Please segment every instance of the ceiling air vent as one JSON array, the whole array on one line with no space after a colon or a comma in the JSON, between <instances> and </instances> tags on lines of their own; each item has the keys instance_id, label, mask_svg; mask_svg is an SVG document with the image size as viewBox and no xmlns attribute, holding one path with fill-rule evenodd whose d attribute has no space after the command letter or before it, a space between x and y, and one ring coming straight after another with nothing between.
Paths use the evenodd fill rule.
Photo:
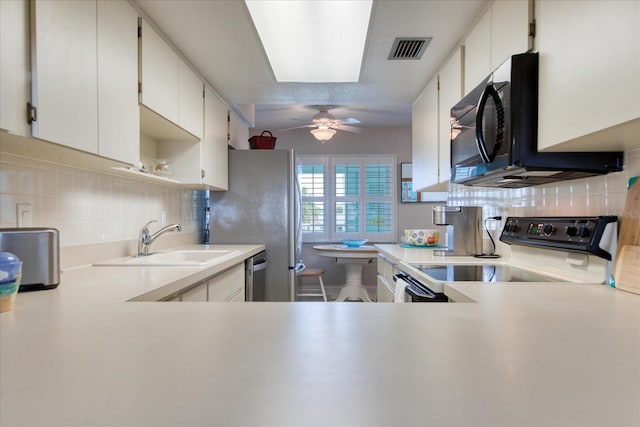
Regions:
<instances>
[{"instance_id":1,"label":"ceiling air vent","mask_svg":"<svg viewBox=\"0 0 640 427\"><path fill-rule=\"evenodd\" d=\"M396 38L393 43L391 50L388 57L388 60L420 60L432 38L430 37L423 37L421 38Z\"/></svg>"}]
</instances>

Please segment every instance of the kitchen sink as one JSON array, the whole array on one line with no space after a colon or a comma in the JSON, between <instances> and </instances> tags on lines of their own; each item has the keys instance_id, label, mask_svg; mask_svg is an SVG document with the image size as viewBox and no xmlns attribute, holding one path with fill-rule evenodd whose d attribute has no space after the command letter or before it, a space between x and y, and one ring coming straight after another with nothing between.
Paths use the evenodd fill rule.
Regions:
<instances>
[{"instance_id":1,"label":"kitchen sink","mask_svg":"<svg viewBox=\"0 0 640 427\"><path fill-rule=\"evenodd\" d=\"M99 262L92 264L95 266L202 266L214 262L220 258L238 252L233 250L177 250L175 251L158 252L145 256L135 256L118 258Z\"/></svg>"}]
</instances>

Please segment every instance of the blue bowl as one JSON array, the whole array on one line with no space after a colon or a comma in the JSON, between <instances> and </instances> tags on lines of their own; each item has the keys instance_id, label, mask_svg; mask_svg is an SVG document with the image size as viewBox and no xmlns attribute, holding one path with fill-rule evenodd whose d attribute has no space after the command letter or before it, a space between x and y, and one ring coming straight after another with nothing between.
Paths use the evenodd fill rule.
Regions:
<instances>
[{"instance_id":1,"label":"blue bowl","mask_svg":"<svg viewBox=\"0 0 640 427\"><path fill-rule=\"evenodd\" d=\"M346 239L348 240L341 240L341 243L350 248L358 248L368 242L368 239L352 240Z\"/></svg>"}]
</instances>

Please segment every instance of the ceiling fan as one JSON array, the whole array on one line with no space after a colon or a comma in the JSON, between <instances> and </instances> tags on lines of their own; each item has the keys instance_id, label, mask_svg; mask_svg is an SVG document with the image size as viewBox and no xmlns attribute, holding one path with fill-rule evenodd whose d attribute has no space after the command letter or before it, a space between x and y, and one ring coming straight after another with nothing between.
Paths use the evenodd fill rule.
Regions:
<instances>
[{"instance_id":1,"label":"ceiling fan","mask_svg":"<svg viewBox=\"0 0 640 427\"><path fill-rule=\"evenodd\" d=\"M319 112L312 117L311 122L305 125L283 129L280 131L284 131L301 128L315 128L310 131L313 136L318 140L323 141L327 141L331 139L338 129L339 130L355 133L361 133L363 129L349 125L354 124L358 124L361 122L354 118L337 119L331 114L329 112L333 106L314 106ZM296 121L300 119L292 119Z\"/></svg>"}]
</instances>

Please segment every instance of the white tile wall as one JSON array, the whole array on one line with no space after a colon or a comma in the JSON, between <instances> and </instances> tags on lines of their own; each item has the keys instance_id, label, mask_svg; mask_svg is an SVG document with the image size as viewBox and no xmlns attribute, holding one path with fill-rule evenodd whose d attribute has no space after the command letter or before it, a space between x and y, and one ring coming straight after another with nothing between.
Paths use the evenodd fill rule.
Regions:
<instances>
[{"instance_id":1,"label":"white tile wall","mask_svg":"<svg viewBox=\"0 0 640 427\"><path fill-rule=\"evenodd\" d=\"M611 173L607 175L519 189L499 189L472 187L450 184L448 204L462 206L484 206L483 217L503 216L502 224L496 221L488 221L486 225L495 237L498 234L507 216L574 216L623 215L628 179L640 175L640 149L625 152L625 170L617 173ZM485 251L492 250L485 232Z\"/></svg>"},{"instance_id":2,"label":"white tile wall","mask_svg":"<svg viewBox=\"0 0 640 427\"><path fill-rule=\"evenodd\" d=\"M167 223L180 222L185 232L197 231L196 210L196 191L177 189L153 183L141 182L114 175L89 171L3 153L0 153L0 227L13 227L17 226L16 203L31 203L34 227L54 227L60 231L60 243L61 247L136 239L140 229L148 220L157 219L159 224L164 210Z\"/></svg>"}]
</instances>

